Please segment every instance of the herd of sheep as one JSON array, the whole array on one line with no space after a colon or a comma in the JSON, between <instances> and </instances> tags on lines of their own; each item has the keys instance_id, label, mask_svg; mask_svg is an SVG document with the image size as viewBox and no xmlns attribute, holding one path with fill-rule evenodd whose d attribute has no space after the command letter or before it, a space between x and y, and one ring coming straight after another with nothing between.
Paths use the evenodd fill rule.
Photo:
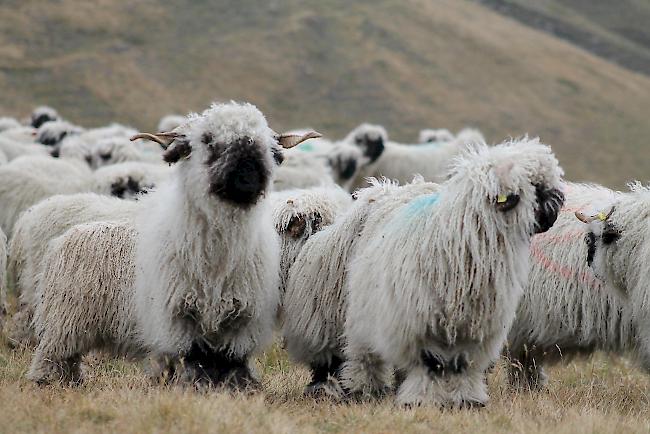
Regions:
<instances>
[{"instance_id":1,"label":"herd of sheep","mask_svg":"<svg viewBox=\"0 0 650 434\"><path fill-rule=\"evenodd\" d=\"M262 388L253 358L277 340L295 361L311 369L312 379L304 394L340 400L391 397L400 405L483 406L488 402L486 375L501 358L506 358L510 382L515 389L540 390L547 382L542 365L598 350L635 355L644 369L650 369L650 293L643 284L648 281L650 190L637 183L627 192L563 181L563 172L550 147L528 137L488 146L479 131L421 130L417 144L393 143L380 125L362 124L340 140L329 140L309 129L277 134L254 105L230 102L213 105L200 114L163 117L156 133L141 133L121 124L87 129L63 120L53 108L37 107L26 121L0 117L0 323L9 346L34 348L28 378L37 383L79 384L85 354L145 359L147 374L155 381L252 391ZM16 307L7 312L7 285L17 293Z\"/></svg>"}]
</instances>

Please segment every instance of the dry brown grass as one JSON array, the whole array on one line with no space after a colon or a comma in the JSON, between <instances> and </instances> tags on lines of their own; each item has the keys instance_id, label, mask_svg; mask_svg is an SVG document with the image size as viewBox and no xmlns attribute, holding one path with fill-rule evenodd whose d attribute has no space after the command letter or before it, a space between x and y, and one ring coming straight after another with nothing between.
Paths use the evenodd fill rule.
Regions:
<instances>
[{"instance_id":1,"label":"dry brown grass","mask_svg":"<svg viewBox=\"0 0 650 434\"><path fill-rule=\"evenodd\" d=\"M185 389L150 386L137 365L123 361L102 361L89 367L85 384L77 389L65 389L59 386L40 388L29 383L24 377L30 358L29 351L11 351L4 348L0 353L0 432L204 432L236 432L257 433L280 432L466 432L483 433L524 432L528 433L647 432L650 428L650 378L621 359L614 360L602 356L550 369L552 381L547 391L541 394L515 393L505 387L503 366L498 366L489 378L491 401L484 410L444 411L433 408L404 409L394 406L391 401L363 404L340 404L303 398L300 391L308 379L308 372L288 362L283 351L275 347L258 360L263 373L264 391L254 397L215 392L201 393Z\"/></svg>"}]
</instances>

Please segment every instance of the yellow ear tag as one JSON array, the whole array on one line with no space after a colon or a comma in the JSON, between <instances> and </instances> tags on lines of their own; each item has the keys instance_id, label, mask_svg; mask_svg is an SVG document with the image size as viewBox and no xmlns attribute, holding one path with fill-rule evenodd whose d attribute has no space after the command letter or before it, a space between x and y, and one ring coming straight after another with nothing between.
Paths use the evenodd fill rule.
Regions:
<instances>
[{"instance_id":1,"label":"yellow ear tag","mask_svg":"<svg viewBox=\"0 0 650 434\"><path fill-rule=\"evenodd\" d=\"M607 217L603 212L601 212L597 214L597 218L601 221L605 221Z\"/></svg>"},{"instance_id":2,"label":"yellow ear tag","mask_svg":"<svg viewBox=\"0 0 650 434\"><path fill-rule=\"evenodd\" d=\"M505 203L507 200L507 196L502 194L503 195L498 195L497 199L497 203Z\"/></svg>"}]
</instances>

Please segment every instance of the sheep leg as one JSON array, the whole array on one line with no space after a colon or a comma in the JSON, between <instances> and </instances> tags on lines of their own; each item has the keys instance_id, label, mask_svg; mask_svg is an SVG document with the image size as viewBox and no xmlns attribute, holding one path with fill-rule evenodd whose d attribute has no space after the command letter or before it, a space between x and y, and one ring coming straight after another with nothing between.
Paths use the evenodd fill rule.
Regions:
<instances>
[{"instance_id":1,"label":"sheep leg","mask_svg":"<svg viewBox=\"0 0 650 434\"><path fill-rule=\"evenodd\" d=\"M197 387L226 387L235 390L250 390L259 388L260 384L253 374L248 362L248 357L231 357L223 351L217 351L195 343L186 354L181 363L183 367L180 371L177 367L175 374L176 379L182 382L193 384Z\"/></svg>"},{"instance_id":2,"label":"sheep leg","mask_svg":"<svg viewBox=\"0 0 650 434\"><path fill-rule=\"evenodd\" d=\"M328 362L324 363L313 363L309 366L312 372L312 381L305 387L304 394L312 396L326 395L335 397L343 394L338 383L337 377L340 369L343 363L342 359L336 356L332 356Z\"/></svg>"},{"instance_id":3,"label":"sheep leg","mask_svg":"<svg viewBox=\"0 0 650 434\"><path fill-rule=\"evenodd\" d=\"M343 365L341 369L342 384L348 395L352 397L363 399L374 397L381 397L389 392L391 382L392 370L378 355L370 352L361 353L359 352L351 352L351 356Z\"/></svg>"},{"instance_id":4,"label":"sheep leg","mask_svg":"<svg viewBox=\"0 0 650 434\"><path fill-rule=\"evenodd\" d=\"M456 372L452 369L433 373L429 367L423 364L415 366L409 370L405 370L406 376L397 391L397 404L407 406L418 406L428 404L438 405L443 408L481 408L488 402L487 388L484 375L480 370L472 370L467 367Z\"/></svg>"},{"instance_id":5,"label":"sheep leg","mask_svg":"<svg viewBox=\"0 0 650 434\"><path fill-rule=\"evenodd\" d=\"M537 351L535 346L524 345L521 349L515 353L510 353L507 355L508 371L508 380L510 385L517 390L522 390L537 391L543 389L549 381L541 363L543 360L543 355L541 351Z\"/></svg>"},{"instance_id":6,"label":"sheep leg","mask_svg":"<svg viewBox=\"0 0 650 434\"><path fill-rule=\"evenodd\" d=\"M59 381L63 384L73 386L79 385L82 381L81 364L81 354L74 354L70 356L61 358L50 357L44 353L42 349L38 348L35 354L27 376L31 380L40 385L48 384L54 381Z\"/></svg>"}]
</instances>

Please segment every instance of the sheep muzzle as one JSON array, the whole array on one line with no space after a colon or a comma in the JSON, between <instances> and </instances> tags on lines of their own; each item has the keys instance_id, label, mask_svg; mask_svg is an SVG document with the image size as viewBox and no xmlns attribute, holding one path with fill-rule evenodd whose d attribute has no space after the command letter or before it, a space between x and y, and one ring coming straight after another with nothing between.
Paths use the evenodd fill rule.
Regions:
<instances>
[{"instance_id":1,"label":"sheep muzzle","mask_svg":"<svg viewBox=\"0 0 650 434\"><path fill-rule=\"evenodd\" d=\"M565 200L565 195L560 189L554 188L549 189L537 184L536 188L536 192L538 207L535 214L536 218L536 227L535 234L543 233L549 230L554 224L558 217Z\"/></svg>"}]
</instances>

